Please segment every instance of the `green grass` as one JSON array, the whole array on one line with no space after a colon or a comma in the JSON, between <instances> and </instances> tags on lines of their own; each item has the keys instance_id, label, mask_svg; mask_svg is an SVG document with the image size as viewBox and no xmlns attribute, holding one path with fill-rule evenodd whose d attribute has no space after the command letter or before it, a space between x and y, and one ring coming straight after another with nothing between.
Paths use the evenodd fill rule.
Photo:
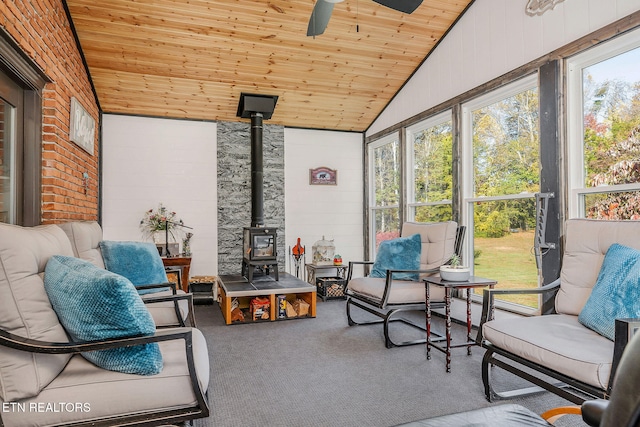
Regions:
<instances>
[{"instance_id":1,"label":"green grass","mask_svg":"<svg viewBox=\"0 0 640 427\"><path fill-rule=\"evenodd\" d=\"M475 251L481 250L481 254L475 259L474 274L478 276L498 280L497 288L509 289L514 288L534 288L538 286L537 272L535 258L533 254L534 231L513 233L500 238L474 238ZM534 295L516 295L503 297L504 300L534 308L538 307L538 297ZM477 290L479 294L483 290Z\"/></svg>"}]
</instances>

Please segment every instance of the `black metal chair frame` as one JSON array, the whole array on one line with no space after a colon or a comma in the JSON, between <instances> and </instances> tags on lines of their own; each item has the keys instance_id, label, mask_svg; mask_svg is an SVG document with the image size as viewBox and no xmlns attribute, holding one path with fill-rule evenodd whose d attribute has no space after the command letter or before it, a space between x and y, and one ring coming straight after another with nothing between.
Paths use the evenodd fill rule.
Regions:
<instances>
[{"instance_id":1,"label":"black metal chair frame","mask_svg":"<svg viewBox=\"0 0 640 427\"><path fill-rule=\"evenodd\" d=\"M397 314L408 311L426 311L426 303L404 303L400 304L388 303L389 296L392 284L392 278L394 273L407 273L430 274L439 272L439 268L424 270L387 270L385 288L381 299L372 298L349 291L348 284L352 277L354 265L373 265L374 261L350 261L347 276L347 288L345 293L347 297L346 312L349 326L358 326L382 323L386 348L407 346L426 343L426 321L424 327L401 317L391 318ZM398 321L425 332L425 338L396 343L391 339L389 331L389 323ZM382 319L363 322L356 322L351 315L351 304ZM460 255L463 240L466 228L465 226L458 226L454 246L454 253ZM430 301L431 308L445 308L445 300L440 301ZM432 331L432 341L440 341L446 338Z\"/></svg>"},{"instance_id":2,"label":"black metal chair frame","mask_svg":"<svg viewBox=\"0 0 640 427\"><path fill-rule=\"evenodd\" d=\"M172 295L156 296L152 294L141 295L142 300L145 304L149 304L169 301L173 302L173 307L178 320L178 322L174 325L167 325L157 326L158 328L177 327L183 327L187 326L196 327L196 322L194 314L194 310L193 297L192 293L177 294L176 287L176 283L168 282L163 284L138 285L135 289L142 290L146 289L165 288L169 287L172 291ZM189 312L187 316L188 324L186 323L180 311L178 302L181 300L187 300Z\"/></svg>"},{"instance_id":3,"label":"black metal chair frame","mask_svg":"<svg viewBox=\"0 0 640 427\"><path fill-rule=\"evenodd\" d=\"M48 342L24 338L0 329L0 345L31 353L52 354L75 354L90 351L124 347L143 344L173 340L184 340L186 356L191 383L196 399L196 405L188 408L172 409L159 408L154 412L110 417L71 424L65 423L60 426L100 426L104 427L121 426L143 426L176 424L195 419L208 417L210 412L207 400L207 393L200 388L196 372L193 352L192 333L192 328L176 328L169 330L158 330L154 335L148 336L129 337L87 342ZM2 418L0 413L0 425L3 425Z\"/></svg>"},{"instance_id":4,"label":"black metal chair frame","mask_svg":"<svg viewBox=\"0 0 640 427\"><path fill-rule=\"evenodd\" d=\"M496 400L507 399L537 393L546 390L578 405L591 398L608 399L610 394L614 378L622 353L630 337L626 331L632 323L636 327L640 326L640 319L617 319L613 359L608 385L604 390L582 382L539 364L529 361L496 346L489 342L484 340L482 333L483 324L492 319L494 310L494 295L501 295L557 293L560 288L560 278L555 281L536 289L485 289L483 293L483 309L476 339L476 343L486 349L482 362L482 377L486 399L490 402ZM491 371L492 367L499 367L520 377L530 382L536 386L505 392L496 392L491 385ZM557 382L546 381L522 369L528 368L541 373L557 381Z\"/></svg>"}]
</instances>

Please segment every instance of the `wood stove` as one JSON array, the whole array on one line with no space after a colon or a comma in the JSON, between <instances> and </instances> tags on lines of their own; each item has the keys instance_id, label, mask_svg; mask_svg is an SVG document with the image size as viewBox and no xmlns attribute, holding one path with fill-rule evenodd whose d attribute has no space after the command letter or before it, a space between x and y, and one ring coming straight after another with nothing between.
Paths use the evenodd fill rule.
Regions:
<instances>
[{"instance_id":1,"label":"wood stove","mask_svg":"<svg viewBox=\"0 0 640 427\"><path fill-rule=\"evenodd\" d=\"M263 227L245 227L243 230L243 251L242 274L251 282L253 274L256 270L268 275L273 270L276 280L278 280L277 254L276 247L277 231L275 228Z\"/></svg>"},{"instance_id":2,"label":"wood stove","mask_svg":"<svg viewBox=\"0 0 640 427\"><path fill-rule=\"evenodd\" d=\"M277 96L251 94L242 93L239 101L237 116L244 118L251 118L251 206L252 210L251 219L251 227L245 227L243 233L243 249L242 274L251 283L255 271L269 275L272 269L275 274L275 279L279 281L278 272L276 242L277 233L275 228L264 227L263 196L263 119L270 119L277 101Z\"/></svg>"}]
</instances>

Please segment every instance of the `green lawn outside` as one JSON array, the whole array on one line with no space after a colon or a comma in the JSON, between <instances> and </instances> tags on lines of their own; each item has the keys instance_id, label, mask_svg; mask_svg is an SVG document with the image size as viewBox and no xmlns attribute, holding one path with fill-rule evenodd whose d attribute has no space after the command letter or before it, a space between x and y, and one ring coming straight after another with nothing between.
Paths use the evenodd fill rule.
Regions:
<instances>
[{"instance_id":1,"label":"green lawn outside","mask_svg":"<svg viewBox=\"0 0 640 427\"><path fill-rule=\"evenodd\" d=\"M534 288L538 286L537 271L533 250L534 238L534 231L512 233L500 238L474 238L475 251L482 251L475 261L474 275L498 280L497 288ZM538 297L534 295L516 295L503 297L504 300L534 308L538 308ZM481 294L483 290L479 289L475 291Z\"/></svg>"}]
</instances>

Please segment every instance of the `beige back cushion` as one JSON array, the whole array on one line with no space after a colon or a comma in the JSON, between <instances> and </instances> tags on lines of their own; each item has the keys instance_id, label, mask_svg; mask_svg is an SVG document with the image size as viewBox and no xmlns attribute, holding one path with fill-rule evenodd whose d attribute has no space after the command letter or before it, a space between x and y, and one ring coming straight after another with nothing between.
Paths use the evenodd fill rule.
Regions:
<instances>
[{"instance_id":1,"label":"beige back cushion","mask_svg":"<svg viewBox=\"0 0 640 427\"><path fill-rule=\"evenodd\" d=\"M430 223L405 222L403 225L401 235L407 237L416 234L420 234L422 242L420 269L424 270L437 268L448 261L454 252L457 227L457 223L453 221L446 221L448 222Z\"/></svg>"},{"instance_id":2,"label":"beige back cushion","mask_svg":"<svg viewBox=\"0 0 640 427\"><path fill-rule=\"evenodd\" d=\"M561 287L556 297L556 312L564 314L578 315L586 303L597 280L606 252L614 242L640 250L640 221L611 221L579 219L566 220L565 231L566 240L561 273Z\"/></svg>"},{"instance_id":3,"label":"beige back cushion","mask_svg":"<svg viewBox=\"0 0 640 427\"><path fill-rule=\"evenodd\" d=\"M73 248L74 256L90 262L100 268L105 268L99 244L103 239L103 233L100 225L94 221L87 221L85 222L71 222L60 224L61 227L67 235Z\"/></svg>"},{"instance_id":4,"label":"beige back cushion","mask_svg":"<svg viewBox=\"0 0 640 427\"><path fill-rule=\"evenodd\" d=\"M67 236L59 227L52 225L27 228L0 223L0 329L25 338L54 342L68 342L69 340L55 313L52 308L44 288L43 273L48 259L54 255L74 256ZM8 347L0 346L0 396L3 401L12 401L36 395L54 379L63 369L72 355L52 355L31 353L15 350Z\"/></svg>"}]
</instances>

